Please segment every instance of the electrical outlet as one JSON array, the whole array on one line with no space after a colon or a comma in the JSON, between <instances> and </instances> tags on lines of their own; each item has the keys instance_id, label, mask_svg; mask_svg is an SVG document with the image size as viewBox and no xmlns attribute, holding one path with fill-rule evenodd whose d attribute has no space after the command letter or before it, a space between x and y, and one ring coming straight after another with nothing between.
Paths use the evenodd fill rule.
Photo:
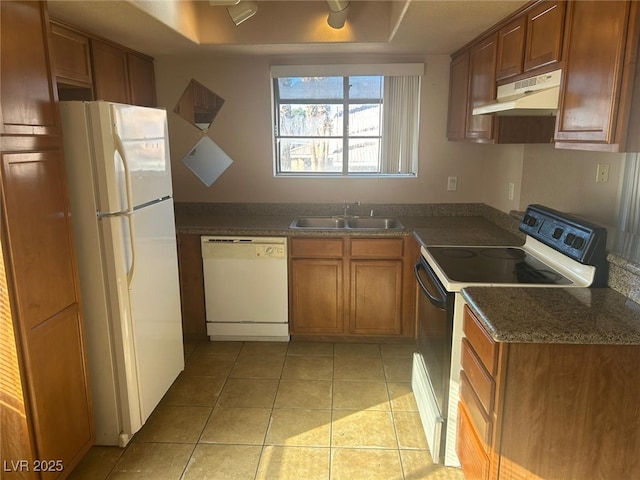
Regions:
<instances>
[{"instance_id":1,"label":"electrical outlet","mask_svg":"<svg viewBox=\"0 0 640 480\"><path fill-rule=\"evenodd\" d=\"M508 185L508 200L513 200L514 198L515 183L509 182Z\"/></svg>"},{"instance_id":2,"label":"electrical outlet","mask_svg":"<svg viewBox=\"0 0 640 480\"><path fill-rule=\"evenodd\" d=\"M597 164L596 181L596 183L603 183L608 182L609 176L609 164Z\"/></svg>"},{"instance_id":3,"label":"electrical outlet","mask_svg":"<svg viewBox=\"0 0 640 480\"><path fill-rule=\"evenodd\" d=\"M448 179L447 187L447 191L456 191L457 189L457 176L449 176Z\"/></svg>"}]
</instances>

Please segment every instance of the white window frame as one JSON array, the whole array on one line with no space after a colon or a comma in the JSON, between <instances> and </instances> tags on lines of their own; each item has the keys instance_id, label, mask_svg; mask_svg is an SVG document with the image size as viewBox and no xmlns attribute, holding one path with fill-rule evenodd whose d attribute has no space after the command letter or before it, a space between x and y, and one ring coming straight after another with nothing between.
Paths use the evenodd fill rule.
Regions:
<instances>
[{"instance_id":1,"label":"white window frame","mask_svg":"<svg viewBox=\"0 0 640 480\"><path fill-rule=\"evenodd\" d=\"M271 67L272 105L273 175L280 178L320 178L324 177L335 178L370 177L383 178L416 178L418 173L418 143L420 112L420 84L424 71L424 63L405 63L403 64L365 64L317 65L275 65ZM342 77L345 83L348 76L370 76L389 77L413 77L416 83L414 95L410 97L409 108L386 109L380 124L381 160L378 172L349 172L348 159L346 159L342 172L280 172L280 161L278 147L279 102L276 93L276 79L284 77ZM347 146L349 139L359 138L348 136L348 126L346 126L340 138L343 142L343 151L348 151ZM388 83L393 84L385 77L383 100L390 95ZM396 128L397 122L409 122L415 129ZM398 133L397 142L385 142L384 138L389 138L390 132ZM345 99L345 112L348 112L348 105L362 102L362 98L352 103ZM390 144L404 142L402 147ZM395 114L393 118L388 117Z\"/></svg>"}]
</instances>

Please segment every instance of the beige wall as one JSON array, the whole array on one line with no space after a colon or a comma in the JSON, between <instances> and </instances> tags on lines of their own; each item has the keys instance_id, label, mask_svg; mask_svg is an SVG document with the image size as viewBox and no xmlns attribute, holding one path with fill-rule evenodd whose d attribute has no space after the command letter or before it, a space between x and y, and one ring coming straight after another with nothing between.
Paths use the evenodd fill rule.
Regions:
<instances>
[{"instance_id":1,"label":"beige wall","mask_svg":"<svg viewBox=\"0 0 640 480\"><path fill-rule=\"evenodd\" d=\"M524 153L521 207L531 203L543 203L559 210L573 213L610 226L616 225L617 221L619 182L624 158L623 154L616 154L553 149L551 146L527 145ZM609 181L605 183L596 183L596 167L601 163L610 165Z\"/></svg>"},{"instance_id":2,"label":"beige wall","mask_svg":"<svg viewBox=\"0 0 640 480\"><path fill-rule=\"evenodd\" d=\"M486 169L482 159L484 149L478 146L446 141L446 129L449 58L445 55L406 59L406 61L425 61L425 75L422 82L419 178L407 179L308 179L274 178L271 129L271 91L269 69L271 64L284 64L285 60L254 56L242 56L219 58L204 55L192 58L161 57L156 59L156 74L159 105L168 109L175 196L177 201L220 202L340 202L344 200L383 203L462 202L482 202L483 198ZM208 134L235 162L209 189L180 163L201 134L171 111L191 77L195 78L225 99L225 103ZM289 57L287 63L343 63L351 61L363 63L401 61L397 58L358 57L354 58L329 58ZM446 192L447 176L458 176L458 191Z\"/></svg>"},{"instance_id":3,"label":"beige wall","mask_svg":"<svg viewBox=\"0 0 640 480\"><path fill-rule=\"evenodd\" d=\"M188 58L162 57L156 58L156 75L159 105L168 109L175 197L177 201L212 202L302 203L355 201L391 203L483 202L505 212L515 209L522 210L530 203L541 203L557 209L574 213L608 225L615 225L622 155L558 150L549 145L478 145L446 141L449 62L448 56L428 56L424 58L372 57L290 57L283 59L251 56L216 57L209 55ZM425 75L422 81L420 157L418 179L365 179L357 178L315 179L274 178L273 173L271 122L271 106L269 68L271 64L298 63L372 63L376 62L425 61ZM180 162L202 135L171 111L191 77L195 78L225 99L225 103L208 134L234 161L230 168L208 189ZM611 169L609 183L595 184L595 169L597 163L608 163ZM458 176L458 191L446 192L447 176ZM508 200L508 183L514 183L514 199Z\"/></svg>"},{"instance_id":4,"label":"beige wall","mask_svg":"<svg viewBox=\"0 0 640 480\"><path fill-rule=\"evenodd\" d=\"M618 154L556 149L551 145L492 145L487 147L491 152L484 161L487 165L486 188L483 202L506 212L513 209L524 210L528 204L539 203L561 211L569 212L608 226L617 225L618 200L624 155ZM595 183L597 164L608 164L610 168L609 181L605 183ZM515 183L514 200L510 202L507 197L507 186L509 182Z\"/></svg>"}]
</instances>

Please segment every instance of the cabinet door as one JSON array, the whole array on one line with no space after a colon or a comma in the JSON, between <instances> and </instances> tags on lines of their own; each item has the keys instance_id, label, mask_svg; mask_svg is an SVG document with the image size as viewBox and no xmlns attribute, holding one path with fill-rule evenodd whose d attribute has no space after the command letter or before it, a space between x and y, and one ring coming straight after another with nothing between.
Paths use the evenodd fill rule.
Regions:
<instances>
[{"instance_id":1,"label":"cabinet door","mask_svg":"<svg viewBox=\"0 0 640 480\"><path fill-rule=\"evenodd\" d=\"M2 153L3 214L12 264L12 280L15 287L15 304L17 331L22 343L23 369L26 375L30 400L35 443L39 458L61 460L69 470L80 460L93 443L93 424L83 337L83 325L80 313L77 277L62 155L59 149L45 152Z\"/></svg>"},{"instance_id":2,"label":"cabinet door","mask_svg":"<svg viewBox=\"0 0 640 480\"><path fill-rule=\"evenodd\" d=\"M467 50L452 59L450 67L449 92L448 122L447 127L447 138L450 140L464 140L466 137L466 131L468 100L469 76L469 51Z\"/></svg>"},{"instance_id":3,"label":"cabinet door","mask_svg":"<svg viewBox=\"0 0 640 480\"><path fill-rule=\"evenodd\" d=\"M494 100L496 89L495 74L497 43L497 34L494 34L471 48L470 55L470 63L469 74L470 78L469 95L469 103L467 115L467 126L466 137L482 141L491 141L493 132L493 115L472 115L473 107L488 103Z\"/></svg>"},{"instance_id":4,"label":"cabinet door","mask_svg":"<svg viewBox=\"0 0 640 480\"><path fill-rule=\"evenodd\" d=\"M64 27L55 23L51 23L51 33L53 56L55 68L55 73L59 82L91 87L92 79L90 61L90 50L88 37L79 33Z\"/></svg>"},{"instance_id":5,"label":"cabinet door","mask_svg":"<svg viewBox=\"0 0 640 480\"><path fill-rule=\"evenodd\" d=\"M12 255L16 269L16 281L21 285L29 285L18 296L18 306L21 313L21 320L27 329L35 328L40 324L77 301L76 281L74 268L75 260L71 242L70 214L66 205L66 184L62 178L64 174L63 160L60 150L41 153L2 153L2 181L5 192L5 204Z\"/></svg>"},{"instance_id":6,"label":"cabinet door","mask_svg":"<svg viewBox=\"0 0 640 480\"><path fill-rule=\"evenodd\" d=\"M569 3L567 27L565 33L565 61L557 122L556 141L599 143L607 144L614 142L617 113L626 43L626 32L631 2L613 1L609 2L590 1Z\"/></svg>"},{"instance_id":7,"label":"cabinet door","mask_svg":"<svg viewBox=\"0 0 640 480\"><path fill-rule=\"evenodd\" d=\"M566 1L545 1L531 10L526 16L527 24L526 28L527 32L526 48L524 56L524 71L529 71L539 67L559 62L562 56L562 47Z\"/></svg>"},{"instance_id":8,"label":"cabinet door","mask_svg":"<svg viewBox=\"0 0 640 480\"><path fill-rule=\"evenodd\" d=\"M128 74L131 98L131 104L152 107L157 107L156 99L154 69L153 61L131 53L127 53L127 58Z\"/></svg>"},{"instance_id":9,"label":"cabinet door","mask_svg":"<svg viewBox=\"0 0 640 480\"><path fill-rule=\"evenodd\" d=\"M44 135L48 136L60 134L57 108L54 100L57 99L47 48L47 33L48 18L45 11L38 2L19 2L1 1L1 11L2 27L0 34L2 80L0 86L1 114L0 112L1 128L0 133L7 135ZM3 139L3 150L7 149L7 141Z\"/></svg>"},{"instance_id":10,"label":"cabinet door","mask_svg":"<svg viewBox=\"0 0 640 480\"><path fill-rule=\"evenodd\" d=\"M344 332L344 302L343 263L342 259L293 259L289 262L291 266L290 285L290 328L292 334L338 334Z\"/></svg>"},{"instance_id":11,"label":"cabinet door","mask_svg":"<svg viewBox=\"0 0 640 480\"><path fill-rule=\"evenodd\" d=\"M130 103L130 94L128 86L127 60L125 51L100 41L92 39L91 44L94 77L95 95L97 100L101 100L122 103Z\"/></svg>"},{"instance_id":12,"label":"cabinet door","mask_svg":"<svg viewBox=\"0 0 640 480\"><path fill-rule=\"evenodd\" d=\"M402 273L403 269L402 260L353 260L350 264L351 307L350 312L350 332L358 334L379 334L396 335L401 333L402 307Z\"/></svg>"},{"instance_id":13,"label":"cabinet door","mask_svg":"<svg viewBox=\"0 0 640 480\"><path fill-rule=\"evenodd\" d=\"M523 73L523 58L525 43L526 17L520 17L501 29L498 34L498 49L496 71L496 80L499 80Z\"/></svg>"}]
</instances>

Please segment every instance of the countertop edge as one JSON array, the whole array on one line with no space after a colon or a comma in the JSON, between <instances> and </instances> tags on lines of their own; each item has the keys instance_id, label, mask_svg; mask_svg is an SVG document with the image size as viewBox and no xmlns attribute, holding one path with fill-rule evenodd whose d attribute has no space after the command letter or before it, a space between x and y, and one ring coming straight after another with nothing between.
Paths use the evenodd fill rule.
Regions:
<instances>
[{"instance_id":1,"label":"countertop edge","mask_svg":"<svg viewBox=\"0 0 640 480\"><path fill-rule=\"evenodd\" d=\"M528 288L490 287L469 287L462 290L462 297L493 339L497 342L512 343L596 344L601 345L640 345L640 305L609 288L594 289L588 288ZM519 315L515 319L514 311ZM534 304L539 308L532 308Z\"/></svg>"}]
</instances>

